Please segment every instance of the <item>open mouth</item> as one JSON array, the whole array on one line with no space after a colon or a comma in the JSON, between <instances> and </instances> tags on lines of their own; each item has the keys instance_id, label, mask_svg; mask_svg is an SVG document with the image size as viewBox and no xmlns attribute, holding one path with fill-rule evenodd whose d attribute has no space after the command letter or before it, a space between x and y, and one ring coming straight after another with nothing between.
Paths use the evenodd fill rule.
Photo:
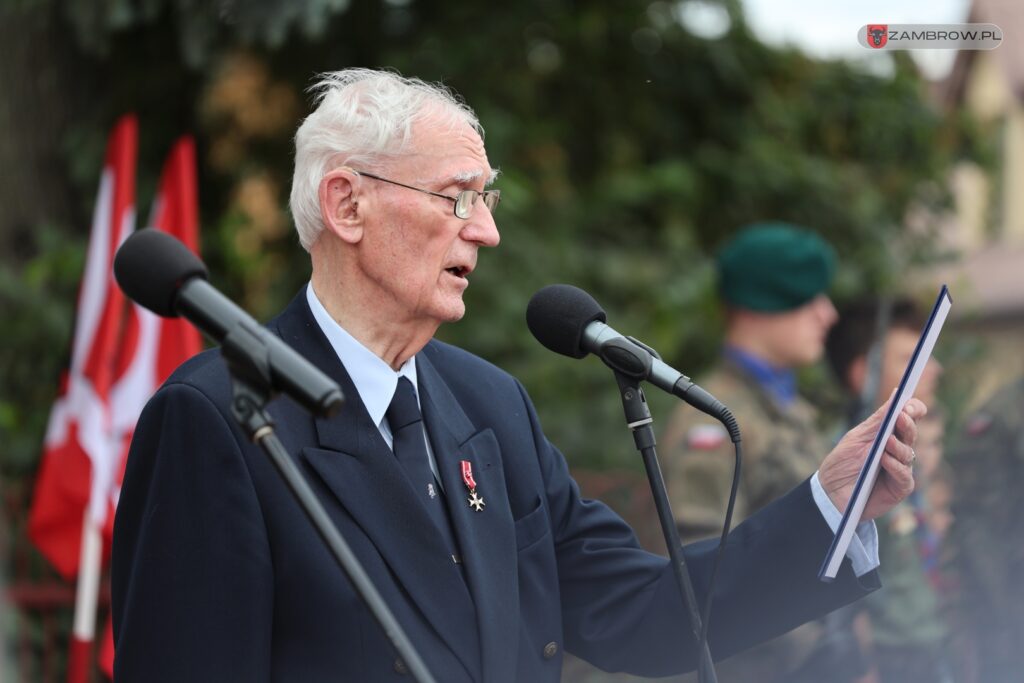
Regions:
<instances>
[{"instance_id":1,"label":"open mouth","mask_svg":"<svg viewBox=\"0 0 1024 683\"><path fill-rule=\"evenodd\" d=\"M454 267L446 268L445 270L455 276L460 278L464 278L470 271L469 267L461 266L452 266Z\"/></svg>"}]
</instances>

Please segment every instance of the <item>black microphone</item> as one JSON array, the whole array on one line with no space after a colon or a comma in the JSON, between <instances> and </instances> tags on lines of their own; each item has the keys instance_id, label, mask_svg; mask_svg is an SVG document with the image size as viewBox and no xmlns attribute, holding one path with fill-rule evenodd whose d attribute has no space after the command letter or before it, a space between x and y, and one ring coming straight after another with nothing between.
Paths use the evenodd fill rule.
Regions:
<instances>
[{"instance_id":1,"label":"black microphone","mask_svg":"<svg viewBox=\"0 0 1024 683\"><path fill-rule=\"evenodd\" d=\"M591 295L579 288L564 283L544 287L533 295L527 307L526 317L529 329L539 342L551 351L579 359L591 352L613 369L635 379L645 380L685 401L699 410L720 419L729 414L728 409L712 395L694 383L689 378L662 361L656 351L635 339L624 336L606 324L606 313Z\"/></svg>"},{"instance_id":2,"label":"black microphone","mask_svg":"<svg viewBox=\"0 0 1024 683\"><path fill-rule=\"evenodd\" d=\"M222 351L229 362L242 369L250 380L255 380L269 391L285 393L315 414L329 416L340 408L344 399L339 386L281 339L267 330L207 282L208 272L203 262L175 237L156 229L149 228L137 231L128 237L115 254L114 271L117 282L127 296L142 306L163 317L184 317L216 342L224 344Z\"/></svg>"}]
</instances>

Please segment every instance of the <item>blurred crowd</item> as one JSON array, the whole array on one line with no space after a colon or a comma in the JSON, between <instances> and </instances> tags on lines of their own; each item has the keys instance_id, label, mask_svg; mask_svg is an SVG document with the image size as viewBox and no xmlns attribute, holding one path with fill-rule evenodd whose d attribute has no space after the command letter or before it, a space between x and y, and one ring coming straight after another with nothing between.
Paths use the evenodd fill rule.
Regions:
<instances>
[{"instance_id":1,"label":"blurred crowd","mask_svg":"<svg viewBox=\"0 0 1024 683\"><path fill-rule=\"evenodd\" d=\"M953 421L940 400L941 364L934 356L924 368L915 395L930 406L916 443L915 493L876 523L882 588L867 599L718 664L720 683L1005 683L1024 680L1024 591L1020 584L1024 553L1017 524L1024 509L1018 490L1024 474L1024 378L1010 378L994 396L981 398L968 414ZM744 228L717 256L718 289L727 320L720 361L700 383L731 407L743 430L743 467L736 498L734 524L812 475L836 438L885 403L899 385L929 315L932 304L898 294L834 305L827 294L837 262L833 248L810 229L770 222ZM732 443L719 423L680 407L663 434L661 451L674 510L684 541L719 535L733 476ZM796 373L825 359L846 398L846 415L828 416L799 391Z\"/></svg>"}]
</instances>

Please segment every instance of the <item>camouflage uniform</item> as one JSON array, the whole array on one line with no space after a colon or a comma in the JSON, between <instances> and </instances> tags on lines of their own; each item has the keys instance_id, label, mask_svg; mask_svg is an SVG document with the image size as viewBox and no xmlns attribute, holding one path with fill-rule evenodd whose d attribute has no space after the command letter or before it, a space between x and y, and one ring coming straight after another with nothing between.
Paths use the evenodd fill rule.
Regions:
<instances>
[{"instance_id":1,"label":"camouflage uniform","mask_svg":"<svg viewBox=\"0 0 1024 683\"><path fill-rule=\"evenodd\" d=\"M1024 378L1001 390L967 421L951 453L950 464L954 474L953 524L950 533L958 603L955 617L973 645L974 675L969 680L990 683L1018 682L1024 679L1024 521L1024 496L1020 493L1024 482Z\"/></svg>"},{"instance_id":2,"label":"camouflage uniform","mask_svg":"<svg viewBox=\"0 0 1024 683\"><path fill-rule=\"evenodd\" d=\"M867 597L865 603L870 617L875 660L881 683L939 683L948 680L943 647L947 633L941 612L938 594L922 558L922 544L930 541L922 536L929 534L919 491L877 521L879 554L883 561L879 570L885 589Z\"/></svg>"},{"instance_id":3,"label":"camouflage uniform","mask_svg":"<svg viewBox=\"0 0 1024 683\"><path fill-rule=\"evenodd\" d=\"M834 320L835 310L825 294L834 273L835 254L831 246L810 230L782 222L752 224L740 230L716 255L719 295L723 303L740 316L731 323L729 332L744 335L736 346L727 348L717 369L700 384L728 406L740 424L743 440L743 465L733 521L737 523L800 484L814 473L828 451L817 426L815 409L797 395L792 369L815 361L814 329L823 333ZM662 445L669 494L684 541L719 535L734 475L733 445L718 421L681 406L669 421ZM822 639L823 625L815 621L716 665L721 683L823 682L815 665L837 650L821 646L836 639ZM762 342L761 350L781 367L775 367L753 352L744 342ZM784 337L778 324L766 316L798 314L788 319ZM839 665L830 662L827 670L831 676ZM762 332L760 339L745 338Z\"/></svg>"},{"instance_id":4,"label":"camouflage uniform","mask_svg":"<svg viewBox=\"0 0 1024 683\"><path fill-rule=\"evenodd\" d=\"M733 522L737 523L811 476L829 450L821 436L814 407L798 396L785 406L733 360L724 358L718 368L699 383L727 405L739 421L742 435L743 455L742 477L738 491ZM720 535L730 490L734 464L733 445L720 423L686 406L680 406L671 417L660 450L665 469L669 496L685 541ZM787 634L719 663L716 667L720 683L770 682L800 666L812 652L820 636L821 626L817 621L804 625Z\"/></svg>"}]
</instances>

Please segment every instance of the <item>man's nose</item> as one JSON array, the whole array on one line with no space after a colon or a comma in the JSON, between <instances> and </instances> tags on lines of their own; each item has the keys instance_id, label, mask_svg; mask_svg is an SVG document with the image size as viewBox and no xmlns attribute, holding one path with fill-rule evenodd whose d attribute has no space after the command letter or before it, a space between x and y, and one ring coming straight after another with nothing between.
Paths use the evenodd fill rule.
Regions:
<instances>
[{"instance_id":1,"label":"man's nose","mask_svg":"<svg viewBox=\"0 0 1024 683\"><path fill-rule=\"evenodd\" d=\"M500 235L492 213L487 207L483 201L477 201L474 205L469 218L459 234L464 240L474 242L480 246L495 247L500 243Z\"/></svg>"},{"instance_id":2,"label":"man's nose","mask_svg":"<svg viewBox=\"0 0 1024 683\"><path fill-rule=\"evenodd\" d=\"M838 313L833 303L829 297L825 295L820 295L818 302L818 311L823 323L830 327L832 325L838 320Z\"/></svg>"}]
</instances>

